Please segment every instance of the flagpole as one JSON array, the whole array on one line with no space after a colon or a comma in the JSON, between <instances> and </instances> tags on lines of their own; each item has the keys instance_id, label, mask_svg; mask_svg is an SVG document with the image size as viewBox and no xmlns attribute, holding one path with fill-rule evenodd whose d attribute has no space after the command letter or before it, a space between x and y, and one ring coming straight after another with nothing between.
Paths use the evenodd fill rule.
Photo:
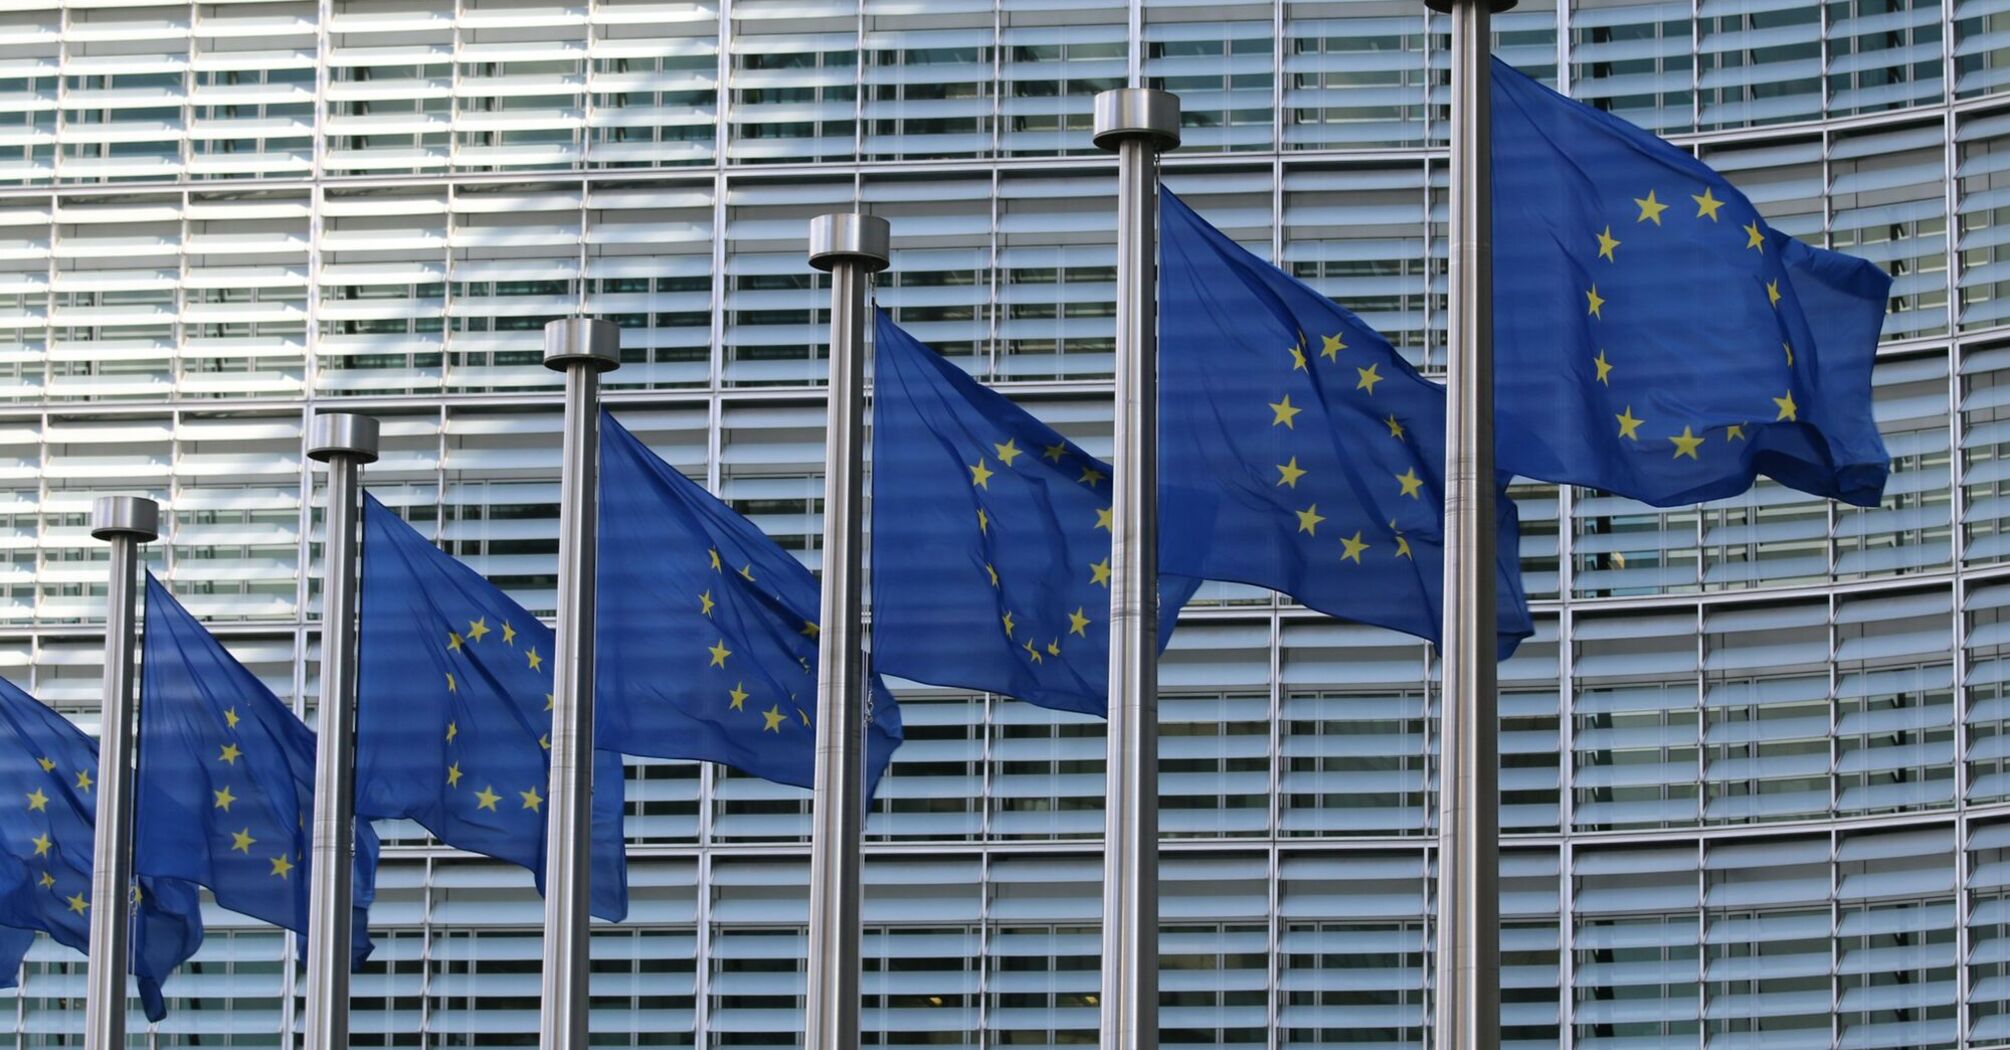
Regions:
<instances>
[{"instance_id":1,"label":"flagpole","mask_svg":"<svg viewBox=\"0 0 2010 1050\"><path fill-rule=\"evenodd\" d=\"M1106 813L1099 1046L1106 1050L1156 1050L1158 1043L1158 947L1157 506L1157 372L1156 259L1158 154L1180 144L1180 108L1177 96L1155 89L1127 88L1098 93L1094 103L1094 144L1118 154L1117 274L1113 518L1106 782Z\"/></svg>"},{"instance_id":2,"label":"flagpole","mask_svg":"<svg viewBox=\"0 0 2010 1050\"><path fill-rule=\"evenodd\" d=\"M566 375L561 470L557 607L550 753L540 1045L543 1050L574 1050L587 1045L589 1005L589 906L591 803L594 740L593 707L597 511L599 383L601 374L619 367L620 331L613 322L577 317L550 321L545 327L544 365ZM601 789L621 791L619 782Z\"/></svg>"},{"instance_id":3,"label":"flagpole","mask_svg":"<svg viewBox=\"0 0 2010 1050\"><path fill-rule=\"evenodd\" d=\"M1450 277L1444 604L1441 658L1438 858L1433 1044L1441 1050L1496 1050L1499 1044L1498 763L1496 561L1493 412L1490 103L1490 15L1513 6L1514 0L1425 0L1427 7L1451 15L1452 95L1450 122Z\"/></svg>"},{"instance_id":4,"label":"flagpole","mask_svg":"<svg viewBox=\"0 0 2010 1050\"><path fill-rule=\"evenodd\" d=\"M312 840L305 1039L306 1050L349 1050L350 945L353 933L354 773L357 684L358 537L361 468L379 457L379 426L375 417L332 412L312 417L307 457L327 464L320 704Z\"/></svg>"},{"instance_id":5,"label":"flagpole","mask_svg":"<svg viewBox=\"0 0 2010 1050\"><path fill-rule=\"evenodd\" d=\"M133 877L132 841L135 674L139 547L158 538L159 506L152 500L138 497L110 496L96 500L90 520L92 536L110 544L99 758L89 934L85 1049L90 1050L124 1050L126 1037L126 978L130 953L129 890Z\"/></svg>"},{"instance_id":6,"label":"flagpole","mask_svg":"<svg viewBox=\"0 0 2010 1050\"><path fill-rule=\"evenodd\" d=\"M860 842L864 813L865 668L862 647L862 498L865 346L869 277L889 264L889 227L884 218L860 213L836 213L811 219L808 262L831 275L831 316L816 724L805 1050L855 1050L859 1041L860 971Z\"/></svg>"}]
</instances>

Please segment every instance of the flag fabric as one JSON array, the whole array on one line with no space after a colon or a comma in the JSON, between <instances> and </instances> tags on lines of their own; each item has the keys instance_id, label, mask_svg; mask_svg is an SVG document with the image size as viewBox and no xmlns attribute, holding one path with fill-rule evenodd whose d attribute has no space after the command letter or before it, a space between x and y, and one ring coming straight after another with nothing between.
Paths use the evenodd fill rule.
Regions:
<instances>
[{"instance_id":1,"label":"flag fabric","mask_svg":"<svg viewBox=\"0 0 2010 1050\"><path fill-rule=\"evenodd\" d=\"M1871 370L1892 279L1871 263L1812 247L1770 228L1747 198L1691 154L1609 114L1561 96L1496 59L1492 65L1492 110L1496 424L1499 467L1527 477L1593 487L1664 507L1737 494L1762 473L1802 491L1866 506L1880 503L1890 461L1871 413Z\"/></svg>"},{"instance_id":2,"label":"flag fabric","mask_svg":"<svg viewBox=\"0 0 2010 1050\"><path fill-rule=\"evenodd\" d=\"M26 954L36 939L36 932L32 930L0 926L0 989L17 988L20 983L20 970ZM18 859L9 858L4 862L9 869L8 874L0 877L11 884L18 878L11 869L21 868L25 872L25 867Z\"/></svg>"},{"instance_id":3,"label":"flag fabric","mask_svg":"<svg viewBox=\"0 0 2010 1050\"><path fill-rule=\"evenodd\" d=\"M1240 582L1274 589L1329 615L1438 641L1442 618L1446 392L1414 371L1377 332L1318 292L1253 255L1204 221L1172 192L1161 188L1160 445L1161 568L1168 573ZM1533 628L1520 580L1517 518L1502 475L1497 489L1499 652L1504 658Z\"/></svg>"},{"instance_id":4,"label":"flag fabric","mask_svg":"<svg viewBox=\"0 0 2010 1050\"><path fill-rule=\"evenodd\" d=\"M597 729L601 746L654 757L718 762L776 783L813 787L820 590L816 576L748 520L651 452L608 413L601 413L601 451L597 627ZM898 707L875 674L867 698L866 766L869 801L902 735Z\"/></svg>"},{"instance_id":5,"label":"flag fabric","mask_svg":"<svg viewBox=\"0 0 2010 1050\"><path fill-rule=\"evenodd\" d=\"M357 768L357 814L368 819L412 819L450 846L524 866L544 885L549 757L555 633L476 572L444 553L366 492L361 596ZM591 832L590 912L617 922L627 911L623 771L619 753L594 753Z\"/></svg>"},{"instance_id":6,"label":"flag fabric","mask_svg":"<svg viewBox=\"0 0 2010 1050\"><path fill-rule=\"evenodd\" d=\"M80 952L88 951L94 840L98 745L67 719L11 684L0 679L0 782L0 849L9 861L0 867L0 926L43 932ZM159 1022L166 1014L161 986L168 974L195 953L204 938L196 887L176 879L140 877L134 891L131 960L147 1018ZM18 956L10 954L17 935L0 936L1 954L18 971Z\"/></svg>"},{"instance_id":7,"label":"flag fabric","mask_svg":"<svg viewBox=\"0 0 2010 1050\"><path fill-rule=\"evenodd\" d=\"M901 330L883 310L876 319L872 484L874 663L879 670L911 680L1005 694L1040 706L1103 716L1107 713L1113 469ZM1160 576L1160 646L1170 637L1178 611L1202 581L1186 577Z\"/></svg>"},{"instance_id":8,"label":"flag fabric","mask_svg":"<svg viewBox=\"0 0 2010 1050\"><path fill-rule=\"evenodd\" d=\"M218 905L305 935L308 930L316 735L234 657L149 572L147 580L135 810L136 869L143 875L178 878L209 888ZM355 839L352 966L360 966L372 952L366 917L373 895L379 843L368 824L359 820Z\"/></svg>"}]
</instances>

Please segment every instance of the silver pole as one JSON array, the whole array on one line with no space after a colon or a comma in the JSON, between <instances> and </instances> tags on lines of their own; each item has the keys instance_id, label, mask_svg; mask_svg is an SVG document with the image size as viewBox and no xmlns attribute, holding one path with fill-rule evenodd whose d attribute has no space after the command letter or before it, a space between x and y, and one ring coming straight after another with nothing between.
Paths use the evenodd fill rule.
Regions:
<instances>
[{"instance_id":1,"label":"silver pole","mask_svg":"<svg viewBox=\"0 0 2010 1050\"><path fill-rule=\"evenodd\" d=\"M1157 154L1179 145L1180 107L1177 96L1153 89L1127 88L1098 93L1094 105L1094 142L1118 154L1116 397L1110 626L1100 1037L1102 1050L1157 1050L1159 1004L1158 926L1157 525L1157 326L1156 308Z\"/></svg>"},{"instance_id":2,"label":"silver pole","mask_svg":"<svg viewBox=\"0 0 2010 1050\"><path fill-rule=\"evenodd\" d=\"M1513 5L1514 0L1426 0L1428 7L1451 15L1452 83L1450 171L1450 274L1447 401L1444 597L1441 661L1437 933L1435 960L1434 1039L1439 1050L1494 1050L1499 1046L1498 729L1496 685L1496 614L1490 178L1490 14Z\"/></svg>"},{"instance_id":3,"label":"silver pole","mask_svg":"<svg viewBox=\"0 0 2010 1050\"><path fill-rule=\"evenodd\" d=\"M130 928L127 903L133 875L132 849L134 722L137 707L135 671L139 546L158 538L159 506L153 500L138 497L112 496L98 498L91 514L91 535L110 544L99 761L90 912L85 1050L125 1050Z\"/></svg>"},{"instance_id":4,"label":"silver pole","mask_svg":"<svg viewBox=\"0 0 2010 1050\"><path fill-rule=\"evenodd\" d=\"M540 1045L544 1050L573 1050L587 1045L589 1002L589 899L592 772L594 743L593 706L597 514L599 375L619 367L620 332L613 322L568 317L546 324L543 363L566 376L561 478L561 504L547 842Z\"/></svg>"},{"instance_id":5,"label":"silver pole","mask_svg":"<svg viewBox=\"0 0 2010 1050\"><path fill-rule=\"evenodd\" d=\"M378 459L379 427L375 417L335 412L312 418L306 455L329 465L326 492L321 693L318 721L308 944L305 1047L309 1050L349 1050L350 944L353 930L354 770L357 685L358 538L361 467Z\"/></svg>"},{"instance_id":6,"label":"silver pole","mask_svg":"<svg viewBox=\"0 0 2010 1050\"><path fill-rule=\"evenodd\" d=\"M857 212L813 217L809 235L809 264L831 274L831 321L825 475L823 558L818 662L806 1032L806 1050L855 1050L859 1041L860 977L860 841L864 812L865 663L862 651L862 499L865 345L869 276L889 264L889 227L885 219Z\"/></svg>"}]
</instances>

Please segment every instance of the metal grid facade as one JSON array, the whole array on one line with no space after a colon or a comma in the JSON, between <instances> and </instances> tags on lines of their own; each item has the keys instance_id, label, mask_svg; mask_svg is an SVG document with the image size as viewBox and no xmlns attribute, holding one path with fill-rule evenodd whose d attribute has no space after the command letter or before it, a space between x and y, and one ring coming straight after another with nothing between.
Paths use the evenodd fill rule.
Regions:
<instances>
[{"instance_id":1,"label":"metal grid facade","mask_svg":"<svg viewBox=\"0 0 2010 1050\"><path fill-rule=\"evenodd\" d=\"M1188 128L1166 178L1214 222L1364 316L1426 369L1442 361L1446 25L1409 0L1315 3L1106 0L295 0L200 2L7 0L0 8L0 672L82 721L95 721L105 553L83 527L95 494L144 492L165 504L154 568L280 694L311 715L318 686L315 485L302 453L305 416L332 405L380 415L387 449L365 483L536 611L551 612L557 524L558 378L537 364L541 323L582 310L624 326L624 366L606 381L623 422L814 565L820 524L824 289L802 257L808 216L858 205L891 218L896 250L878 297L904 324L1097 452L1109 451L1114 165L1088 146L1091 95L1139 75L1184 97ZM1666 512L1590 493L1522 485L1523 563L1540 627L1503 671L1505 1033L1510 1047L1870 1048L2010 1045L2010 0L1527 1L1496 20L1498 51L1526 70L1687 144L1734 179L1779 229L1887 264L1898 280L1875 383L1895 472L1882 508L1839 508L1766 483L1740 499ZM1244 588L1214 587L1187 614L1163 665L1164 1043L1171 1047L1427 1046L1434 704L1430 653L1411 639L1319 618ZM1099 724L993 697L902 689L908 733L867 831L866 1042L1026 1048L1095 1042L1103 743ZM786 1047L798 1038L807 878L805 793L685 762L630 765L632 913L594 939L595 1046ZM540 909L524 872L431 848L409 828L388 827L373 963L355 982L355 1046L499 1047L535 1044ZM136 1046L274 1047L299 1013L286 941L270 929L217 910L204 951L170 986L172 1016ZM0 1016L16 1046L56 1046L82 1026L81 962L44 941Z\"/></svg>"}]
</instances>

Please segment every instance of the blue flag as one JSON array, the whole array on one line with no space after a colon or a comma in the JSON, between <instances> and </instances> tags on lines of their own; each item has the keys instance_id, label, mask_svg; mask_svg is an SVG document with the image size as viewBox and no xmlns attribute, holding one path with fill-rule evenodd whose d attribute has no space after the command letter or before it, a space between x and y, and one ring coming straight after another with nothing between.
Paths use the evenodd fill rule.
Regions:
<instances>
[{"instance_id":1,"label":"blue flag","mask_svg":"<svg viewBox=\"0 0 2010 1050\"><path fill-rule=\"evenodd\" d=\"M315 736L261 681L239 663L149 572L143 647L138 766L135 785L135 869L145 875L182 879L209 888L219 905L305 935L308 929ZM358 821L355 846L353 966L360 966L373 949L367 932L367 911L374 894L378 842L368 823Z\"/></svg>"},{"instance_id":2,"label":"blue flag","mask_svg":"<svg viewBox=\"0 0 2010 1050\"><path fill-rule=\"evenodd\" d=\"M1377 332L1315 290L1244 250L1162 188L1160 295L1161 566L1164 572L1266 586L1327 614L1437 641L1442 619L1445 391L1416 373ZM1499 651L1504 659L1533 628L1520 581L1517 519L1503 477L1497 492Z\"/></svg>"},{"instance_id":3,"label":"blue flag","mask_svg":"<svg viewBox=\"0 0 2010 1050\"><path fill-rule=\"evenodd\" d=\"M1562 97L1495 59L1492 75L1496 418L1499 467L1527 477L1593 487L1665 507L1737 494L1762 473L1796 489L1869 507L1880 502L1890 460L1871 416L1871 370L1891 280L1873 264L1810 246L1768 227L1749 200L1718 174L1686 152L1616 117Z\"/></svg>"},{"instance_id":4,"label":"blue flag","mask_svg":"<svg viewBox=\"0 0 2010 1050\"><path fill-rule=\"evenodd\" d=\"M65 718L4 680L0 680L0 799L0 848L10 861L0 868L0 925L43 932L77 951L88 951L94 836L97 744ZM159 1022L166 1014L161 985L170 972L195 953L204 939L196 887L175 879L141 878L135 890L131 965L148 1019Z\"/></svg>"},{"instance_id":5,"label":"blue flag","mask_svg":"<svg viewBox=\"0 0 2010 1050\"><path fill-rule=\"evenodd\" d=\"M881 671L917 681L1006 694L1040 706L1103 716L1107 711L1112 469L907 334L883 310L877 314L874 399L873 506L874 663ZM1161 576L1160 645L1169 639L1177 614L1201 581L1180 576Z\"/></svg>"},{"instance_id":6,"label":"blue flag","mask_svg":"<svg viewBox=\"0 0 2010 1050\"><path fill-rule=\"evenodd\" d=\"M554 632L478 574L440 550L366 493L361 597L357 769L358 817L414 820L447 845L530 868L542 891L546 846L545 793L548 787ZM627 913L623 771L619 753L594 753L591 843L590 906L593 915L619 922Z\"/></svg>"},{"instance_id":7,"label":"blue flag","mask_svg":"<svg viewBox=\"0 0 2010 1050\"><path fill-rule=\"evenodd\" d=\"M815 576L749 521L664 462L604 411L600 417L601 449L597 629L597 730L602 746L654 757L718 762L777 783L813 787L819 585ZM902 736L898 707L875 675L868 697L867 756L868 800Z\"/></svg>"}]
</instances>

